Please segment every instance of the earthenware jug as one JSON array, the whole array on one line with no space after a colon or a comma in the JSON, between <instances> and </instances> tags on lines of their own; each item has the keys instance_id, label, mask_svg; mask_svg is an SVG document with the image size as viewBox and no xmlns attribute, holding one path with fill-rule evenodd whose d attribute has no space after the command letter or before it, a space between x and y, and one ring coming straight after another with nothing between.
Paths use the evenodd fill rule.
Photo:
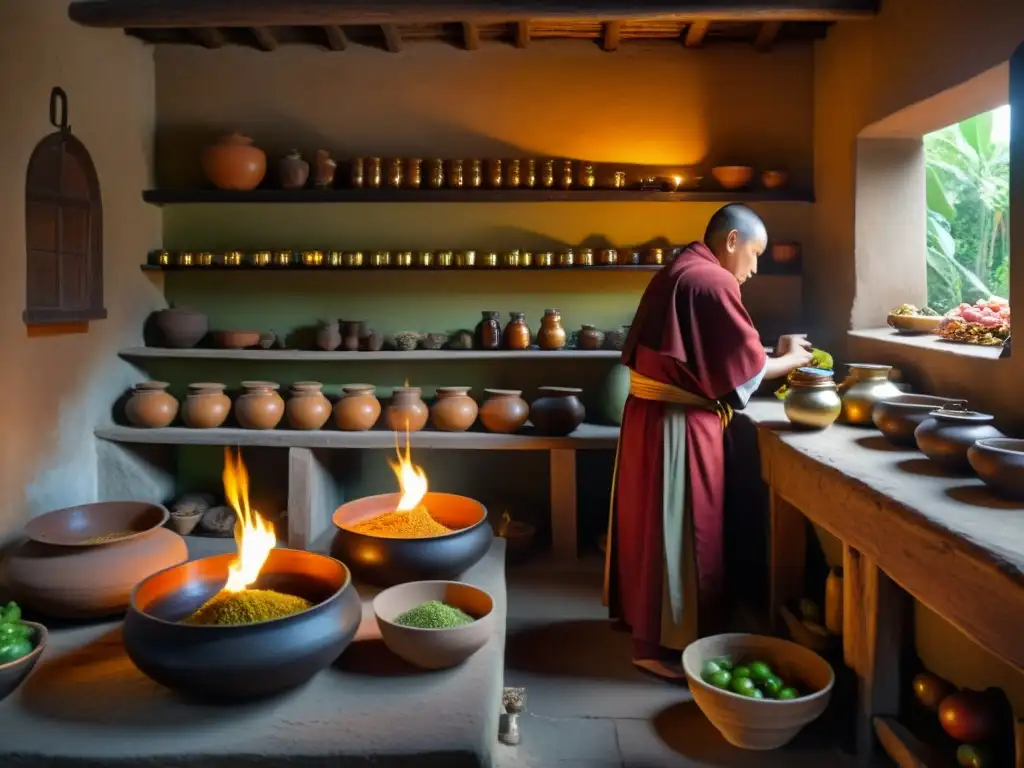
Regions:
<instances>
[{"instance_id":1,"label":"earthenware jug","mask_svg":"<svg viewBox=\"0 0 1024 768\"><path fill-rule=\"evenodd\" d=\"M339 348L342 342L342 335L340 330L338 321L331 321L323 323L317 333L316 340L317 347L325 351L333 351Z\"/></svg>"},{"instance_id":2,"label":"earthenware jug","mask_svg":"<svg viewBox=\"0 0 1024 768\"><path fill-rule=\"evenodd\" d=\"M285 406L285 412L288 423L291 428L301 430L318 430L326 423L332 412L332 405L322 391L322 382L304 381L294 383L291 388L291 395Z\"/></svg>"},{"instance_id":3,"label":"earthenware jug","mask_svg":"<svg viewBox=\"0 0 1024 768\"><path fill-rule=\"evenodd\" d=\"M621 425L625 403L628 397L630 388L629 369L621 364L615 364L602 383L599 396L601 415L606 422L617 426Z\"/></svg>"},{"instance_id":4,"label":"earthenware jug","mask_svg":"<svg viewBox=\"0 0 1024 768\"><path fill-rule=\"evenodd\" d=\"M262 150L254 146L250 138L236 133L222 138L218 143L208 147L202 152L201 161L204 174L211 183L220 189L246 191L256 188L263 180L266 170L266 155Z\"/></svg>"},{"instance_id":5,"label":"earthenware jug","mask_svg":"<svg viewBox=\"0 0 1024 768\"><path fill-rule=\"evenodd\" d=\"M543 316L537 338L539 347L543 350L559 350L565 347L566 341L566 333L562 325L561 316L557 309L546 309Z\"/></svg>"},{"instance_id":6,"label":"earthenware jug","mask_svg":"<svg viewBox=\"0 0 1024 768\"><path fill-rule=\"evenodd\" d=\"M848 377L837 387L842 401L841 417L845 423L858 426L871 426L874 406L879 402L899 396L903 392L888 378L893 367L886 365L862 364L848 364Z\"/></svg>"},{"instance_id":7,"label":"earthenware jug","mask_svg":"<svg viewBox=\"0 0 1024 768\"><path fill-rule=\"evenodd\" d=\"M147 381L136 385L132 394L125 407L125 414L128 420L133 426L149 428L161 428L169 426L178 414L179 406L178 400L167 392L169 384L165 382Z\"/></svg>"},{"instance_id":8,"label":"earthenware jug","mask_svg":"<svg viewBox=\"0 0 1024 768\"><path fill-rule=\"evenodd\" d=\"M834 423L842 412L842 402L831 371L822 369L800 368L790 374L787 381L788 389L784 402L784 411L788 420L796 426L812 429L823 429Z\"/></svg>"},{"instance_id":9,"label":"earthenware jug","mask_svg":"<svg viewBox=\"0 0 1024 768\"><path fill-rule=\"evenodd\" d=\"M231 399L224 393L225 385L221 383L205 382L190 384L188 394L182 408L182 418L187 427L198 429L210 429L220 427L226 420L231 408Z\"/></svg>"},{"instance_id":10,"label":"earthenware jug","mask_svg":"<svg viewBox=\"0 0 1024 768\"><path fill-rule=\"evenodd\" d=\"M199 343L208 332L208 317L196 309L173 307L160 310L153 315L153 322L165 345L170 348L190 348Z\"/></svg>"},{"instance_id":11,"label":"earthenware jug","mask_svg":"<svg viewBox=\"0 0 1024 768\"><path fill-rule=\"evenodd\" d=\"M521 396L523 392L515 390L485 389L486 399L479 410L479 418L486 430L496 433L513 433L523 426L529 417L531 408Z\"/></svg>"},{"instance_id":12,"label":"earthenware jug","mask_svg":"<svg viewBox=\"0 0 1024 768\"><path fill-rule=\"evenodd\" d=\"M960 474L969 474L972 470L967 452L978 440L1006 437L993 426L994 416L987 414L966 410L958 404L948 404L930 414L914 431L917 447L931 460L947 471Z\"/></svg>"},{"instance_id":13,"label":"earthenware jug","mask_svg":"<svg viewBox=\"0 0 1024 768\"><path fill-rule=\"evenodd\" d=\"M469 395L470 387L439 387L436 392L437 398L430 410L430 418L434 427L440 431L451 432L462 432L470 428L476 420L478 413L478 407L475 401Z\"/></svg>"},{"instance_id":14,"label":"earthenware jug","mask_svg":"<svg viewBox=\"0 0 1024 768\"><path fill-rule=\"evenodd\" d=\"M265 381L242 381L242 385L244 392L235 402L235 413L239 424L242 428L259 430L274 429L282 419L285 407L284 401L278 393L279 384Z\"/></svg>"},{"instance_id":15,"label":"earthenware jug","mask_svg":"<svg viewBox=\"0 0 1024 768\"><path fill-rule=\"evenodd\" d=\"M278 166L279 181L283 189L301 189L306 185L310 170L309 163L303 160L298 150L292 150L280 160Z\"/></svg>"},{"instance_id":16,"label":"earthenware jug","mask_svg":"<svg viewBox=\"0 0 1024 768\"><path fill-rule=\"evenodd\" d=\"M429 411L421 396L422 390L418 387L403 387L395 387L391 399L385 412L385 422L390 430L415 432L423 429L428 419Z\"/></svg>"},{"instance_id":17,"label":"earthenware jug","mask_svg":"<svg viewBox=\"0 0 1024 768\"><path fill-rule=\"evenodd\" d=\"M531 342L531 331L525 319L525 313L521 312L511 312L509 321L504 330L504 347L509 350L524 350L529 349Z\"/></svg>"},{"instance_id":18,"label":"earthenware jug","mask_svg":"<svg viewBox=\"0 0 1024 768\"><path fill-rule=\"evenodd\" d=\"M604 341L605 335L592 324L583 324L578 334L577 341L579 349L588 351L599 350L602 346Z\"/></svg>"},{"instance_id":19,"label":"earthenware jug","mask_svg":"<svg viewBox=\"0 0 1024 768\"><path fill-rule=\"evenodd\" d=\"M365 431L370 429L376 424L381 412L381 405L375 395L375 389L372 385L364 384L354 384L343 387L343 396L335 405L333 411L334 424L340 429L347 431Z\"/></svg>"},{"instance_id":20,"label":"earthenware jug","mask_svg":"<svg viewBox=\"0 0 1024 768\"><path fill-rule=\"evenodd\" d=\"M487 350L495 350L500 349L502 341L502 330L500 322L500 313L496 311L483 311L481 320L475 328L475 344L478 349Z\"/></svg>"},{"instance_id":21,"label":"earthenware jug","mask_svg":"<svg viewBox=\"0 0 1024 768\"><path fill-rule=\"evenodd\" d=\"M585 415L585 409L579 397L583 390L577 388L544 386L539 388L540 397L532 403L530 410L530 420L541 434L551 436L565 436L575 431L583 422Z\"/></svg>"}]
</instances>

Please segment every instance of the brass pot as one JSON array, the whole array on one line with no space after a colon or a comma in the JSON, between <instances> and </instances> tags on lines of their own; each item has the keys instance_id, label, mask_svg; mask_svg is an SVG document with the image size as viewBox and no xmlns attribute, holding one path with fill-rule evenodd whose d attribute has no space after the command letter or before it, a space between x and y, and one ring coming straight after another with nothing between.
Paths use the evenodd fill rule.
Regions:
<instances>
[{"instance_id":1,"label":"brass pot","mask_svg":"<svg viewBox=\"0 0 1024 768\"><path fill-rule=\"evenodd\" d=\"M241 266L244 259L244 254L239 251L233 251L223 254L223 264L226 266Z\"/></svg>"},{"instance_id":2,"label":"brass pot","mask_svg":"<svg viewBox=\"0 0 1024 768\"><path fill-rule=\"evenodd\" d=\"M479 266L487 268L496 268L499 263L499 255L495 252L489 252L482 255Z\"/></svg>"},{"instance_id":3,"label":"brass pot","mask_svg":"<svg viewBox=\"0 0 1024 768\"><path fill-rule=\"evenodd\" d=\"M213 254L210 252L201 252L197 254L196 260L196 264L200 266L211 266L213 263Z\"/></svg>"},{"instance_id":4,"label":"brass pot","mask_svg":"<svg viewBox=\"0 0 1024 768\"><path fill-rule=\"evenodd\" d=\"M475 251L462 251L455 254L455 266L461 268L470 268L476 266L476 255Z\"/></svg>"},{"instance_id":5,"label":"brass pot","mask_svg":"<svg viewBox=\"0 0 1024 768\"><path fill-rule=\"evenodd\" d=\"M806 382L790 379L789 388L784 404L785 415L791 423L803 427L815 429L823 429L835 422L842 410L842 402L835 383L831 377Z\"/></svg>"},{"instance_id":6,"label":"brass pot","mask_svg":"<svg viewBox=\"0 0 1024 768\"><path fill-rule=\"evenodd\" d=\"M281 267L287 267L292 265L294 260L294 255L292 251L283 250L274 252L274 264Z\"/></svg>"},{"instance_id":7,"label":"brass pot","mask_svg":"<svg viewBox=\"0 0 1024 768\"><path fill-rule=\"evenodd\" d=\"M178 266L189 267L194 266L196 262L194 253L192 252L183 251L178 253L176 257L176 262Z\"/></svg>"},{"instance_id":8,"label":"brass pot","mask_svg":"<svg viewBox=\"0 0 1024 768\"><path fill-rule=\"evenodd\" d=\"M367 188L380 188L382 185L382 178L383 174L382 167L382 159L378 157L374 157L365 159L364 168L364 183Z\"/></svg>"},{"instance_id":9,"label":"brass pot","mask_svg":"<svg viewBox=\"0 0 1024 768\"><path fill-rule=\"evenodd\" d=\"M575 255L573 249L568 250L563 252L559 252L557 256L557 263L559 267L572 267L575 263Z\"/></svg>"},{"instance_id":10,"label":"brass pot","mask_svg":"<svg viewBox=\"0 0 1024 768\"><path fill-rule=\"evenodd\" d=\"M579 266L592 266L594 263L594 254L593 249L587 248L581 248L577 255L578 259L577 259Z\"/></svg>"},{"instance_id":11,"label":"brass pot","mask_svg":"<svg viewBox=\"0 0 1024 768\"><path fill-rule=\"evenodd\" d=\"M872 426L873 407L881 401L893 399L903 393L888 378L893 367L886 365L862 364L848 364L849 373L846 379L839 385L838 390L842 400L842 419L847 424L861 426Z\"/></svg>"},{"instance_id":12,"label":"brass pot","mask_svg":"<svg viewBox=\"0 0 1024 768\"><path fill-rule=\"evenodd\" d=\"M416 266L425 268L434 266L435 262L435 257L433 251L421 251L416 253Z\"/></svg>"},{"instance_id":13,"label":"brass pot","mask_svg":"<svg viewBox=\"0 0 1024 768\"><path fill-rule=\"evenodd\" d=\"M554 255L550 252L535 253L534 265L538 267L552 267L554 263Z\"/></svg>"},{"instance_id":14,"label":"brass pot","mask_svg":"<svg viewBox=\"0 0 1024 768\"><path fill-rule=\"evenodd\" d=\"M267 266L271 263L272 257L272 253L269 251L255 251L250 256L251 263L255 266Z\"/></svg>"},{"instance_id":15,"label":"brass pot","mask_svg":"<svg viewBox=\"0 0 1024 768\"><path fill-rule=\"evenodd\" d=\"M502 266L508 268L517 268L521 266L521 253L518 249L504 253L502 256Z\"/></svg>"},{"instance_id":16,"label":"brass pot","mask_svg":"<svg viewBox=\"0 0 1024 768\"><path fill-rule=\"evenodd\" d=\"M353 252L345 252L342 256L342 262L343 266L351 268L362 267L364 263L364 253L357 251Z\"/></svg>"},{"instance_id":17,"label":"brass pot","mask_svg":"<svg viewBox=\"0 0 1024 768\"><path fill-rule=\"evenodd\" d=\"M378 268L389 267L391 263L391 256L390 252L384 251L379 251L372 254L369 266Z\"/></svg>"},{"instance_id":18,"label":"brass pot","mask_svg":"<svg viewBox=\"0 0 1024 768\"><path fill-rule=\"evenodd\" d=\"M324 255L322 251L316 250L312 250L308 251L303 251L301 254L302 264L305 266L323 266L324 262Z\"/></svg>"},{"instance_id":19,"label":"brass pot","mask_svg":"<svg viewBox=\"0 0 1024 768\"><path fill-rule=\"evenodd\" d=\"M599 253L599 263L604 266L612 266L618 264L618 254L616 249L602 249Z\"/></svg>"},{"instance_id":20,"label":"brass pot","mask_svg":"<svg viewBox=\"0 0 1024 768\"><path fill-rule=\"evenodd\" d=\"M394 254L394 265L400 267L409 267L413 266L413 262L414 256L412 251L403 251Z\"/></svg>"},{"instance_id":21,"label":"brass pot","mask_svg":"<svg viewBox=\"0 0 1024 768\"><path fill-rule=\"evenodd\" d=\"M454 255L452 251L440 251L435 254L435 266L441 268L448 268L453 266L454 259Z\"/></svg>"}]
</instances>

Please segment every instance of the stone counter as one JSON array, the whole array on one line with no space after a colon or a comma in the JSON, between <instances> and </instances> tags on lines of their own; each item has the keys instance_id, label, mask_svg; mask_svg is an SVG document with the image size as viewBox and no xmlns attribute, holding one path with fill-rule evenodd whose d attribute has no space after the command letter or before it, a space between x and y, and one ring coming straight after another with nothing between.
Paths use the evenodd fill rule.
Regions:
<instances>
[{"instance_id":1,"label":"stone counter","mask_svg":"<svg viewBox=\"0 0 1024 768\"><path fill-rule=\"evenodd\" d=\"M323 671L302 688L268 701L246 705L206 706L187 702L143 676L124 654L119 621L53 630L42 661L21 689L0 703L0 766L43 768L95 766L183 766L209 768L252 766L343 768L374 765L452 768L484 768L492 765L502 687L506 619L505 541L497 539L486 557L462 577L493 595L498 619L492 641L460 668L426 673L402 662L383 647L369 601L376 590L359 586L365 612L356 639L334 666Z\"/></svg>"}]
</instances>

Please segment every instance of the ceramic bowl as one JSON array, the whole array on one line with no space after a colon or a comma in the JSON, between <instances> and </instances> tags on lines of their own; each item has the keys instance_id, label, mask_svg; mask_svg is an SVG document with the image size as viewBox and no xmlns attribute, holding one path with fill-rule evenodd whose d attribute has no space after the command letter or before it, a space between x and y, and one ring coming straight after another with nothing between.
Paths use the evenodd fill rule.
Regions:
<instances>
[{"instance_id":1,"label":"ceramic bowl","mask_svg":"<svg viewBox=\"0 0 1024 768\"><path fill-rule=\"evenodd\" d=\"M899 333L906 335L917 335L935 333L944 318L940 316L916 315L904 315L888 314L887 319L887 324Z\"/></svg>"},{"instance_id":2,"label":"ceramic bowl","mask_svg":"<svg viewBox=\"0 0 1024 768\"><path fill-rule=\"evenodd\" d=\"M20 659L0 665L0 700L4 699L15 691L25 680L35 667L44 653L48 638L48 632L43 625L33 622L24 622L33 630L32 639L34 647L30 653Z\"/></svg>"},{"instance_id":3,"label":"ceramic bowl","mask_svg":"<svg viewBox=\"0 0 1024 768\"><path fill-rule=\"evenodd\" d=\"M772 637L738 633L711 636L692 643L683 652L682 661L693 699L707 718L731 745L748 750L772 750L783 746L823 713L829 702L835 679L831 666L818 654L793 642ZM795 683L800 691L813 691L808 695L785 701L748 698L710 685L701 679L700 671L705 661L727 656L736 661L743 659L764 659L787 682Z\"/></svg>"},{"instance_id":4,"label":"ceramic bowl","mask_svg":"<svg viewBox=\"0 0 1024 768\"><path fill-rule=\"evenodd\" d=\"M740 189L748 185L754 176L754 168L747 166L720 166L712 169L712 175L722 188L728 190L735 190Z\"/></svg>"},{"instance_id":5,"label":"ceramic bowl","mask_svg":"<svg viewBox=\"0 0 1024 768\"><path fill-rule=\"evenodd\" d=\"M245 349L258 346L263 333L256 331L244 331L224 330L222 331L214 331L212 334L213 341L216 347L224 349Z\"/></svg>"},{"instance_id":6,"label":"ceramic bowl","mask_svg":"<svg viewBox=\"0 0 1024 768\"><path fill-rule=\"evenodd\" d=\"M169 511L162 505L153 503L132 501L108 501L81 505L56 510L30 519L23 529L24 536L43 544L72 547L101 546L139 536L164 525L168 521Z\"/></svg>"},{"instance_id":7,"label":"ceramic bowl","mask_svg":"<svg viewBox=\"0 0 1024 768\"><path fill-rule=\"evenodd\" d=\"M777 170L769 170L762 173L761 178L761 182L765 189L772 190L780 189L786 186L788 182L788 172Z\"/></svg>"},{"instance_id":8,"label":"ceramic bowl","mask_svg":"<svg viewBox=\"0 0 1024 768\"><path fill-rule=\"evenodd\" d=\"M990 438L979 440L969 448L967 454L970 465L982 480L999 495L1014 501L1024 501L1024 440L1005 438Z\"/></svg>"},{"instance_id":9,"label":"ceramic bowl","mask_svg":"<svg viewBox=\"0 0 1024 768\"><path fill-rule=\"evenodd\" d=\"M945 405L958 404L966 408L966 401L927 395L901 395L894 398L882 401L876 404L872 412L872 421L889 443L896 446L911 448L917 447L914 431L934 411Z\"/></svg>"},{"instance_id":10,"label":"ceramic bowl","mask_svg":"<svg viewBox=\"0 0 1024 768\"><path fill-rule=\"evenodd\" d=\"M168 527L181 536L185 536L191 534L201 520L205 510L201 510L188 514L174 514L169 517L168 523Z\"/></svg>"},{"instance_id":11,"label":"ceramic bowl","mask_svg":"<svg viewBox=\"0 0 1024 768\"><path fill-rule=\"evenodd\" d=\"M374 598L373 607L383 642L392 652L413 665L430 670L454 667L464 662L485 645L494 633L494 600L486 591L465 583L449 581L418 581L398 585L383 591ZM471 624L447 629L422 629L402 626L394 623L394 619L403 613L422 604L437 600L464 611L476 620Z\"/></svg>"}]
</instances>

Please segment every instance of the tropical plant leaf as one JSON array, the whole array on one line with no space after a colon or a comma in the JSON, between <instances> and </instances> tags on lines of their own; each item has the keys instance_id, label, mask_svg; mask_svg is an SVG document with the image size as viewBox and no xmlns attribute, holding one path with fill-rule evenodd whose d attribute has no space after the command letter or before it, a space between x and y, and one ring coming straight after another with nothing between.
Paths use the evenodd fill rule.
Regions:
<instances>
[{"instance_id":1,"label":"tropical plant leaf","mask_svg":"<svg viewBox=\"0 0 1024 768\"><path fill-rule=\"evenodd\" d=\"M926 200L927 208L943 217L948 222L954 221L956 214L956 210L947 195L945 187L941 180L935 167L930 163L926 169Z\"/></svg>"},{"instance_id":2,"label":"tropical plant leaf","mask_svg":"<svg viewBox=\"0 0 1024 768\"><path fill-rule=\"evenodd\" d=\"M991 138L993 122L992 112L986 111L958 123L960 133L980 160L985 161L991 157L993 149Z\"/></svg>"}]
</instances>

